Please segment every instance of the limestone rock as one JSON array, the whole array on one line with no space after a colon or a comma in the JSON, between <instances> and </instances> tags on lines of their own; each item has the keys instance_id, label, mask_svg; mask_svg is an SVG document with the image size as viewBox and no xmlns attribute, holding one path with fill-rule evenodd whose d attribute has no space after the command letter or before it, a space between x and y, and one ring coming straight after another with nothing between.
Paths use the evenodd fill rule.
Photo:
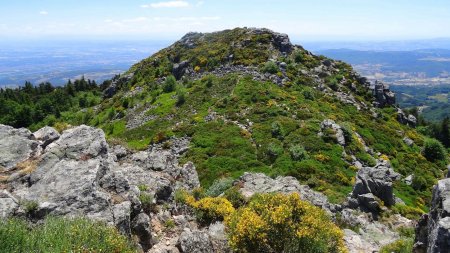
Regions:
<instances>
[{"instance_id":1,"label":"limestone rock","mask_svg":"<svg viewBox=\"0 0 450 253\"><path fill-rule=\"evenodd\" d=\"M16 129L12 127L0 124L0 170L2 167L7 171L13 168L16 164L25 160L40 153L39 142L35 141L33 135L29 130L24 128Z\"/></svg>"},{"instance_id":2,"label":"limestone rock","mask_svg":"<svg viewBox=\"0 0 450 253\"><path fill-rule=\"evenodd\" d=\"M56 140L60 137L60 135L57 130L51 127L47 126L46 126L33 133L34 136L36 140L41 141L44 148L52 142Z\"/></svg>"},{"instance_id":3,"label":"limestone rock","mask_svg":"<svg viewBox=\"0 0 450 253\"><path fill-rule=\"evenodd\" d=\"M19 208L19 201L14 197L8 191L4 190L0 192L0 219L8 218L13 216Z\"/></svg>"},{"instance_id":4,"label":"limestone rock","mask_svg":"<svg viewBox=\"0 0 450 253\"><path fill-rule=\"evenodd\" d=\"M178 243L178 247L181 253L213 253L213 246L210 240L209 236L207 232L203 231L196 230L192 231L189 229L185 229L180 236Z\"/></svg>"},{"instance_id":5,"label":"limestone rock","mask_svg":"<svg viewBox=\"0 0 450 253\"><path fill-rule=\"evenodd\" d=\"M132 224L132 229L139 239L139 242L145 252L151 248L151 234L150 219L148 215L144 213L140 213L138 216L133 219Z\"/></svg>"},{"instance_id":6,"label":"limestone rock","mask_svg":"<svg viewBox=\"0 0 450 253\"><path fill-rule=\"evenodd\" d=\"M336 124L333 120L329 119L323 120L320 126L321 128L321 133L319 133L319 135L323 135L323 131L324 131L327 129L331 129L335 134L335 136L337 143L343 146L346 144L345 140L344 133L340 125Z\"/></svg>"},{"instance_id":7,"label":"limestone rock","mask_svg":"<svg viewBox=\"0 0 450 253\"><path fill-rule=\"evenodd\" d=\"M302 185L293 177L277 177L275 180L261 173L244 173L235 184L241 186L240 191L244 196L248 198L257 193L266 193L277 192L287 194L295 192L299 193L301 199L305 200L330 212L335 212L340 209L340 206L329 203L329 202L326 196L309 188L308 186Z\"/></svg>"},{"instance_id":8,"label":"limestone rock","mask_svg":"<svg viewBox=\"0 0 450 253\"><path fill-rule=\"evenodd\" d=\"M355 199L359 199L358 196L370 193L382 200L386 206L391 206L395 204L395 197L393 193L393 182L399 179L400 175L393 170L388 163L379 163L374 167L364 167L357 172L356 182L351 195ZM362 206L371 209L373 209L369 206Z\"/></svg>"},{"instance_id":9,"label":"limestone rock","mask_svg":"<svg viewBox=\"0 0 450 253\"><path fill-rule=\"evenodd\" d=\"M185 74L187 67L188 69L189 63L188 61L183 61L179 63L174 65L172 72L173 76L178 80Z\"/></svg>"},{"instance_id":10,"label":"limestone rock","mask_svg":"<svg viewBox=\"0 0 450 253\"><path fill-rule=\"evenodd\" d=\"M423 215L416 228L416 239L414 248L414 252L426 252L437 253L450 252L450 177L439 181L433 188L433 192L430 211L429 214Z\"/></svg>"}]
</instances>

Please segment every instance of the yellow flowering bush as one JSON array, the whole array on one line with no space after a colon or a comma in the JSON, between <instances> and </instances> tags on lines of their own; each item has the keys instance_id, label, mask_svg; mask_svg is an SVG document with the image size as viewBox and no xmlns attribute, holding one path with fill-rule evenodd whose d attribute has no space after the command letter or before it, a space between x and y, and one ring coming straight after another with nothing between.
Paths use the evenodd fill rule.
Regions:
<instances>
[{"instance_id":1,"label":"yellow flowering bush","mask_svg":"<svg viewBox=\"0 0 450 253\"><path fill-rule=\"evenodd\" d=\"M241 208L225 219L229 234L229 243L232 248L240 252L315 252L319 253L324 252L347 252L342 239L343 235L342 231L333 223L323 210L308 203L301 200L298 194L295 193L290 195L276 194L263 194L255 196L246 207Z\"/></svg>"},{"instance_id":2,"label":"yellow flowering bush","mask_svg":"<svg viewBox=\"0 0 450 253\"><path fill-rule=\"evenodd\" d=\"M197 218L201 222L206 223L210 223L215 221L224 220L224 218L232 214L235 210L231 202L226 199L222 197L206 197L198 201L194 202L192 206L196 213Z\"/></svg>"},{"instance_id":3,"label":"yellow flowering bush","mask_svg":"<svg viewBox=\"0 0 450 253\"><path fill-rule=\"evenodd\" d=\"M207 197L197 200L190 194L186 191L180 190L175 193L175 200L179 203L184 204L194 209L194 211L198 220L203 223L210 223L216 221L220 221L225 219L225 217L230 216L235 210L233 206L230 201L225 198L221 197Z\"/></svg>"}]
</instances>

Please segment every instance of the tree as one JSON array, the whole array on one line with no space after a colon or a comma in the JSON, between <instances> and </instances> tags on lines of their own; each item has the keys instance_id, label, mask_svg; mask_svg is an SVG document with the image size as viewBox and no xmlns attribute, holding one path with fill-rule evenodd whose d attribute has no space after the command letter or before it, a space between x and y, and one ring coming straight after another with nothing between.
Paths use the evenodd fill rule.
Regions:
<instances>
[{"instance_id":1,"label":"tree","mask_svg":"<svg viewBox=\"0 0 450 253\"><path fill-rule=\"evenodd\" d=\"M445 147L448 148L450 147L450 130L449 125L450 121L449 117L447 117L442 121L441 126L440 140Z\"/></svg>"},{"instance_id":2,"label":"tree","mask_svg":"<svg viewBox=\"0 0 450 253\"><path fill-rule=\"evenodd\" d=\"M167 77L163 85L163 91L166 93L173 92L175 90L176 86L176 81L175 77L171 75Z\"/></svg>"},{"instance_id":3,"label":"tree","mask_svg":"<svg viewBox=\"0 0 450 253\"><path fill-rule=\"evenodd\" d=\"M447 154L445 149L441 142L435 139L430 138L426 140L424 146L423 150L423 154L427 160L432 161L430 162L439 161L445 161L446 159Z\"/></svg>"}]
</instances>

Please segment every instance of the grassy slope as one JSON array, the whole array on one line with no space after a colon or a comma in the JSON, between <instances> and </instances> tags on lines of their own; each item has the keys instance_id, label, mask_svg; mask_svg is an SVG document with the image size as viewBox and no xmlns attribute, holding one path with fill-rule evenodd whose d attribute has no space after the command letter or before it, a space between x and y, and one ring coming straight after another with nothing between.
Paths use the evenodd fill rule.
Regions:
<instances>
[{"instance_id":1,"label":"grassy slope","mask_svg":"<svg viewBox=\"0 0 450 253\"><path fill-rule=\"evenodd\" d=\"M208 187L217 177L236 177L247 171L259 171L272 175L290 175L326 194L335 202L341 202L351 190L356 172L354 167L348 163L349 157L342 157L343 148L330 139L317 136L321 121L329 118L361 135L366 143L377 152L387 155L395 169L404 176L412 174L421 179L414 188L400 181L395 184L395 191L408 205L425 209L425 203L429 200L431 187L442 174L443 165L427 162L420 153L423 137L414 130L399 124L396 119L395 110L391 108L379 109L380 118L374 119L368 111L357 111L355 107L346 104L313 88L317 83L307 76L300 74L299 69L307 70L319 65L322 58L312 56L300 48L285 58L270 50L263 35L250 37L250 46L235 48L228 46L232 41L237 42L247 39L242 30L238 29L208 36L192 49L188 49L177 43L132 67L130 71L135 73L134 78L113 98L103 102L98 111L86 122L104 129L110 140L122 143L133 149L145 149L151 142L162 142L171 136L192 136L191 148L182 160L195 162L203 186ZM164 93L157 79L169 74L175 62L187 60L204 71L227 61L227 57L232 52L235 56L232 63L262 67L271 54L288 63L287 74L291 80L284 88L271 83L254 81L249 77L232 74L223 77L207 76L199 80L186 80L177 82L177 91ZM370 102L363 87L359 86L356 92L350 91L349 86L357 83L353 78L350 65L337 62L339 72L323 81L330 85L345 77L341 90L352 94L360 101ZM157 117L140 127L130 130L125 129L127 107L133 106ZM373 163L353 134L353 141L345 148L346 154L353 154L369 165ZM294 145L302 145L308 153L308 159L294 162L288 150ZM65 117L65 121L76 125L83 112L77 112ZM246 125L247 119L253 123L251 132L245 131L229 121L236 121ZM205 116L211 112L216 112L222 117L206 123ZM140 86L144 89L131 98L125 98L126 93ZM412 138L417 145L409 147L402 142L404 135ZM272 126L275 121L281 128L282 135L273 135ZM181 91L186 94L183 105L177 105L177 95ZM277 155L269 155L269 150L275 150Z\"/></svg>"}]
</instances>

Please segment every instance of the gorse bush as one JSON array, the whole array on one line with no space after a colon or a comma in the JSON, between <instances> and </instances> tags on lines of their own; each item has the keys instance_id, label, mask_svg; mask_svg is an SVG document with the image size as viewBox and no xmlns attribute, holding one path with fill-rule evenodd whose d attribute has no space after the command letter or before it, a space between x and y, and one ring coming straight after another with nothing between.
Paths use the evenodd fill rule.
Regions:
<instances>
[{"instance_id":1,"label":"gorse bush","mask_svg":"<svg viewBox=\"0 0 450 253\"><path fill-rule=\"evenodd\" d=\"M73 219L57 218L49 217L42 224L36 225L29 225L26 221L18 219L0 220L0 252L72 252L76 253L93 252L136 252L136 250L126 237L120 234L115 228L107 226L102 223L90 221L85 219Z\"/></svg>"},{"instance_id":2,"label":"gorse bush","mask_svg":"<svg viewBox=\"0 0 450 253\"><path fill-rule=\"evenodd\" d=\"M206 225L216 221L224 220L227 230L230 247L238 252L291 252L332 253L347 252L343 242L343 232L336 226L322 209L302 200L297 193L286 195L278 193L266 194L258 194L252 197L248 204L235 186L225 192L224 197L207 197L197 200L190 194L182 189L175 193L176 202L185 204L193 209L198 221ZM234 206L230 201L234 202Z\"/></svg>"},{"instance_id":3,"label":"gorse bush","mask_svg":"<svg viewBox=\"0 0 450 253\"><path fill-rule=\"evenodd\" d=\"M447 153L443 145L438 140L429 138L431 139L429 139L425 140L423 151L423 155L427 158L427 160L434 162L435 161L445 161L446 159Z\"/></svg>"},{"instance_id":4,"label":"gorse bush","mask_svg":"<svg viewBox=\"0 0 450 253\"><path fill-rule=\"evenodd\" d=\"M313 252L317 253L342 252L347 252L342 239L344 233L333 223L323 210L308 203L301 200L298 194L295 193L290 195L276 194L264 194L255 196L246 207L241 208L226 219L226 224L229 231L229 243L232 248L240 252Z\"/></svg>"},{"instance_id":5,"label":"gorse bush","mask_svg":"<svg viewBox=\"0 0 450 253\"><path fill-rule=\"evenodd\" d=\"M290 154L292 159L295 161L301 161L307 159L309 159L307 152L303 146L299 145L292 145L289 149Z\"/></svg>"}]
</instances>

